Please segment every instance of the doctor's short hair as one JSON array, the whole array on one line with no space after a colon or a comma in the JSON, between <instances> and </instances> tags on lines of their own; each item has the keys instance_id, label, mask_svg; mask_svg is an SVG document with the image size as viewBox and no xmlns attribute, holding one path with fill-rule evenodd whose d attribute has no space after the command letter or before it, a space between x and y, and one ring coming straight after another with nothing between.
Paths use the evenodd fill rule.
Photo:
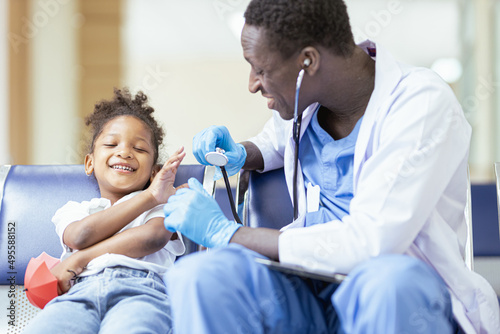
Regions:
<instances>
[{"instance_id":1,"label":"doctor's short hair","mask_svg":"<svg viewBox=\"0 0 500 334\"><path fill-rule=\"evenodd\" d=\"M248 6L244 15L246 24L264 28L270 47L280 52L284 59L287 59L307 46L322 46L331 49L335 54L347 57L351 55L355 46L346 6L343 0L252 0Z\"/></svg>"},{"instance_id":2,"label":"doctor's short hair","mask_svg":"<svg viewBox=\"0 0 500 334\"><path fill-rule=\"evenodd\" d=\"M95 104L93 113L86 117L85 124L91 128L91 142L87 152L91 153L94 151L95 143L97 139L102 132L105 125L114 118L121 116L131 116L135 117L143 122L151 132L152 144L154 151L154 160L156 164L159 159L159 149L163 142L164 131L152 115L155 109L148 105L148 98L141 90L133 97L128 88L118 89L114 87L114 97L110 100L102 100Z\"/></svg>"}]
</instances>

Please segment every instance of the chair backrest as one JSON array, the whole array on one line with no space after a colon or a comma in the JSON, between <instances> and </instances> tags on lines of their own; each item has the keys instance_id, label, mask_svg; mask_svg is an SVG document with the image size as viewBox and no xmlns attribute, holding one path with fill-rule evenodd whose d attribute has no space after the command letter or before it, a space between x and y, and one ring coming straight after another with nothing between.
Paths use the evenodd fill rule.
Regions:
<instances>
[{"instance_id":1,"label":"chair backrest","mask_svg":"<svg viewBox=\"0 0 500 334\"><path fill-rule=\"evenodd\" d=\"M494 165L495 172L496 178L496 184L497 202L498 219L499 229L499 238L500 236L500 162L496 162Z\"/></svg>"},{"instance_id":2,"label":"chair backrest","mask_svg":"<svg viewBox=\"0 0 500 334\"><path fill-rule=\"evenodd\" d=\"M43 251L57 258L61 253L61 246L51 219L57 209L61 207L70 200L77 201L89 200L100 195L95 178L86 176L83 165L16 165L0 167L0 189L0 263L0 285L9 284L7 278L15 274L17 284L23 284L25 268L31 257L36 257ZM176 186L186 182L190 177L194 177L204 184L205 167L200 165L181 165L177 173ZM184 237L186 243L187 253L197 251L197 245ZM7 250L14 250L10 255L16 255L9 258Z\"/></svg>"},{"instance_id":3,"label":"chair backrest","mask_svg":"<svg viewBox=\"0 0 500 334\"><path fill-rule=\"evenodd\" d=\"M474 256L500 256L500 243L498 218L497 197L495 184L491 183L489 184L474 184L471 186L473 234L474 246Z\"/></svg>"},{"instance_id":4,"label":"chair backrest","mask_svg":"<svg viewBox=\"0 0 500 334\"><path fill-rule=\"evenodd\" d=\"M243 220L245 225L253 227L263 227L279 229L293 221L293 208L286 184L283 168L267 172L266 173L250 172L247 192L245 196Z\"/></svg>"}]
</instances>

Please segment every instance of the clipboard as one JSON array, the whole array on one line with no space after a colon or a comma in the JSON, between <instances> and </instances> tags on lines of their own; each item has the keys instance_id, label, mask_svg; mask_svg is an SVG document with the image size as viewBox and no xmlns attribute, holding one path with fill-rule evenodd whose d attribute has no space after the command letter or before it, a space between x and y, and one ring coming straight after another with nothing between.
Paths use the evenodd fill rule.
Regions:
<instances>
[{"instance_id":1,"label":"clipboard","mask_svg":"<svg viewBox=\"0 0 500 334\"><path fill-rule=\"evenodd\" d=\"M287 274L291 274L296 275L303 278L307 278L333 283L339 284L343 282L347 277L347 275L338 273L332 273L332 274L321 272L316 271L312 271L300 266L295 265L285 264L275 261L267 259L259 258L255 258L255 261L260 264L264 265L273 270L279 271Z\"/></svg>"}]
</instances>

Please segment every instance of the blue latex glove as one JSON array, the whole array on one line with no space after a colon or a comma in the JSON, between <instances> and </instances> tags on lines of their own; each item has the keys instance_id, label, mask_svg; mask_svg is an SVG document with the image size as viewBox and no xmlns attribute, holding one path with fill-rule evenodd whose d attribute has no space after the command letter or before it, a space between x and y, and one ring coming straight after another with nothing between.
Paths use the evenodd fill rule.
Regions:
<instances>
[{"instance_id":1,"label":"blue latex glove","mask_svg":"<svg viewBox=\"0 0 500 334\"><path fill-rule=\"evenodd\" d=\"M229 176L234 175L240 171L244 164L247 156L246 151L242 144L235 143L226 127L222 126L212 126L197 133L193 139L193 154L199 163L205 165L211 165L205 160L205 155L210 152L214 152L217 146L225 150L225 154L228 159L228 163L225 168ZM219 180L222 176L219 166L217 168L214 176L214 180Z\"/></svg>"},{"instance_id":2,"label":"blue latex glove","mask_svg":"<svg viewBox=\"0 0 500 334\"><path fill-rule=\"evenodd\" d=\"M216 202L203 188L200 182L193 178L188 179L189 188L183 188L178 190L175 195L171 196L168 201L164 206L165 219L164 224L167 229L172 232L178 231L193 241L208 248L227 246L233 235L241 225L227 219Z\"/></svg>"}]
</instances>

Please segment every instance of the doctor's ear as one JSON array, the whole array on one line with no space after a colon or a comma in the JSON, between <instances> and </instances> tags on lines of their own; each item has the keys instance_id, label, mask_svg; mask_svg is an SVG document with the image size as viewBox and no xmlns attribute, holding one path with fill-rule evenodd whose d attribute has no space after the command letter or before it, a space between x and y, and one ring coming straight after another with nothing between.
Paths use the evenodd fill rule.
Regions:
<instances>
[{"instance_id":1,"label":"doctor's ear","mask_svg":"<svg viewBox=\"0 0 500 334\"><path fill-rule=\"evenodd\" d=\"M301 68L305 70L309 75L313 75L317 70L319 65L320 56L319 52L315 47L309 46L302 49L299 56L299 60L301 63Z\"/></svg>"}]
</instances>

